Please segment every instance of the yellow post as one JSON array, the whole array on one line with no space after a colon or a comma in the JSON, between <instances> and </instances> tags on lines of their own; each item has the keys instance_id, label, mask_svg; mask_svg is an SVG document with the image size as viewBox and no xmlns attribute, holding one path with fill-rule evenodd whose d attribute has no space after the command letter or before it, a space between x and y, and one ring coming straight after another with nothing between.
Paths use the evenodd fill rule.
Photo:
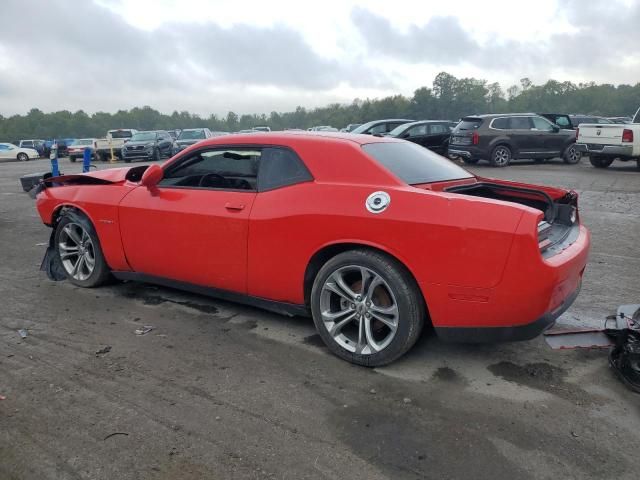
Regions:
<instances>
[{"instance_id":1,"label":"yellow post","mask_svg":"<svg viewBox=\"0 0 640 480\"><path fill-rule=\"evenodd\" d=\"M116 163L116 158L114 156L113 147L114 146L110 145L110 155L111 153L110 163Z\"/></svg>"}]
</instances>

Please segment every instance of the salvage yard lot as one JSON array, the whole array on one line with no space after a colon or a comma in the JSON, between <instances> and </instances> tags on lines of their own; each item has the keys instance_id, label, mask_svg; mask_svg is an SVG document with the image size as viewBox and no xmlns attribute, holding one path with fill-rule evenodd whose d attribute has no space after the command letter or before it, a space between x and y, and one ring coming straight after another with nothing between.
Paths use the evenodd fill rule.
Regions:
<instances>
[{"instance_id":1,"label":"salvage yard lot","mask_svg":"<svg viewBox=\"0 0 640 480\"><path fill-rule=\"evenodd\" d=\"M311 319L289 318L247 307L143 284L121 283L98 289L79 289L66 282L51 283L38 269L50 231L40 223L32 200L20 190L18 178L26 173L48 170L48 161L0 164L0 299L0 394L7 398L0 401L0 478L112 479L343 478L476 478L637 478L637 446L640 442L640 398L614 379L603 351L551 351L541 338L523 343L474 346L444 344L426 332L413 350L388 367L369 369L353 366L329 354L316 334ZM579 192L582 220L592 230L593 246L581 295L559 323L597 326L622 303L640 303L640 175L633 166L615 163L609 170L596 170L584 159L580 165L518 163L504 170L481 166L471 168L478 175L571 188ZM61 161L64 173L80 172L82 166ZM143 337L133 332L145 324L155 328ZM27 329L27 339L19 337L18 329Z\"/></svg>"}]
</instances>

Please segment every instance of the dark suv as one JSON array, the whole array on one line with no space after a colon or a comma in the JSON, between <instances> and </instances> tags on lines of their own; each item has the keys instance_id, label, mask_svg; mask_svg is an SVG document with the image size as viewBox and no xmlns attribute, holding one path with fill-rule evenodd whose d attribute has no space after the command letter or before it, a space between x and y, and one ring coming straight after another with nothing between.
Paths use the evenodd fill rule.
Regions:
<instances>
[{"instance_id":1,"label":"dark suv","mask_svg":"<svg viewBox=\"0 0 640 480\"><path fill-rule=\"evenodd\" d=\"M121 151L122 159L127 163L133 160L152 160L156 161L160 160L163 155L169 158L173 155L173 148L174 142L169 133L163 130L155 131L141 131L134 133L132 137L125 143Z\"/></svg>"},{"instance_id":2,"label":"dark suv","mask_svg":"<svg viewBox=\"0 0 640 480\"><path fill-rule=\"evenodd\" d=\"M413 122L416 120L406 119L386 119L382 120L378 120L369 122L361 125L351 131L350 133L357 134L384 135L390 132L399 126L408 123Z\"/></svg>"},{"instance_id":3,"label":"dark suv","mask_svg":"<svg viewBox=\"0 0 640 480\"><path fill-rule=\"evenodd\" d=\"M460 156L465 163L473 164L481 160L488 160L493 166L502 167L509 165L512 159L547 159L562 157L565 163L576 164L581 160L581 154L575 149L575 131L561 128L541 116L531 113L522 114L495 114L464 117L452 132L448 150L449 156Z\"/></svg>"},{"instance_id":4,"label":"dark suv","mask_svg":"<svg viewBox=\"0 0 640 480\"><path fill-rule=\"evenodd\" d=\"M451 131L450 122L439 120L424 120L422 121L412 122L401 125L397 127L388 134L388 136L403 139L423 146L441 155L446 155Z\"/></svg>"}]
</instances>

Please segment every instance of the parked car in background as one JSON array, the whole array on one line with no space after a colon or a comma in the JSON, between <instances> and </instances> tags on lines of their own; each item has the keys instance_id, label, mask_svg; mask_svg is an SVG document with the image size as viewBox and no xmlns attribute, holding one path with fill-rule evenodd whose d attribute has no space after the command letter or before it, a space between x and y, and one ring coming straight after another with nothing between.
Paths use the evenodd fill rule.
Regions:
<instances>
[{"instance_id":1,"label":"parked car in background","mask_svg":"<svg viewBox=\"0 0 640 480\"><path fill-rule=\"evenodd\" d=\"M632 117L628 117L624 116L625 117L607 117L607 120L611 121L612 123L619 124L627 124L632 123L633 120Z\"/></svg>"},{"instance_id":2,"label":"parked car in background","mask_svg":"<svg viewBox=\"0 0 640 480\"><path fill-rule=\"evenodd\" d=\"M269 132L271 131L271 128L269 126L263 125L258 125L251 128L256 131Z\"/></svg>"},{"instance_id":3,"label":"parked car in background","mask_svg":"<svg viewBox=\"0 0 640 480\"><path fill-rule=\"evenodd\" d=\"M337 128L329 126L316 126L306 129L309 131L319 131L332 132L336 132L340 131Z\"/></svg>"},{"instance_id":4,"label":"parked car in background","mask_svg":"<svg viewBox=\"0 0 640 480\"><path fill-rule=\"evenodd\" d=\"M114 156L121 160L121 152L124 145L138 130L124 128L122 129L117 129L109 130L105 138L103 139L97 139L95 143L95 154L96 158L103 161L107 161L111 158L112 152Z\"/></svg>"},{"instance_id":5,"label":"parked car in background","mask_svg":"<svg viewBox=\"0 0 640 480\"><path fill-rule=\"evenodd\" d=\"M504 167L510 164L513 159L549 159L561 156L566 164L577 164L582 156L575 147L576 134L574 130L562 129L542 116L532 113L522 114L495 114L464 117L452 132L448 154L461 157L465 163L472 164L482 160L488 160L493 166Z\"/></svg>"},{"instance_id":6,"label":"parked car in background","mask_svg":"<svg viewBox=\"0 0 640 480\"><path fill-rule=\"evenodd\" d=\"M472 343L532 339L551 326L578 296L588 258L590 234L580 221L576 191L477 177L435 153L409 142L371 136L257 133L204 140L195 149L183 151L163 165L139 166L45 179L35 193L37 209L44 224L53 229L44 264L53 265L74 285L87 288L107 283L111 277L186 289L293 315L311 316L320 336L332 353L349 362L372 367L393 362L413 347L426 324L442 339Z\"/></svg>"},{"instance_id":7,"label":"parked car in background","mask_svg":"<svg viewBox=\"0 0 640 480\"><path fill-rule=\"evenodd\" d=\"M172 130L167 130L167 133L175 140L178 138L182 130L180 129L174 129Z\"/></svg>"},{"instance_id":8,"label":"parked car in background","mask_svg":"<svg viewBox=\"0 0 640 480\"><path fill-rule=\"evenodd\" d=\"M548 113L539 113L537 114L547 119L558 126L563 129L574 129L574 127L570 117L568 114Z\"/></svg>"},{"instance_id":9,"label":"parked car in background","mask_svg":"<svg viewBox=\"0 0 640 480\"><path fill-rule=\"evenodd\" d=\"M45 140L37 139L30 139L28 140L20 140L16 147L20 147L18 148L32 149L37 151L40 157L44 157L46 153L45 148Z\"/></svg>"},{"instance_id":10,"label":"parked car in background","mask_svg":"<svg viewBox=\"0 0 640 480\"><path fill-rule=\"evenodd\" d=\"M134 160L148 160L159 161L163 157L170 158L173 153L173 148L174 142L169 133L163 130L156 130L152 131L140 131L135 133L123 146L121 152L121 156L124 161L128 163Z\"/></svg>"},{"instance_id":11,"label":"parked car in background","mask_svg":"<svg viewBox=\"0 0 640 480\"><path fill-rule=\"evenodd\" d=\"M607 168L617 159L623 161L636 161L640 170L640 108L636 113L631 124L581 124L577 132L577 141L576 146L579 151L589 156L590 162L595 168Z\"/></svg>"},{"instance_id":12,"label":"parked car in background","mask_svg":"<svg viewBox=\"0 0 640 480\"><path fill-rule=\"evenodd\" d=\"M91 155L94 156L95 144L96 139L90 138L84 139L76 139L72 144L67 147L69 159L71 162L75 162L79 158L83 159L85 149L88 148L91 150Z\"/></svg>"},{"instance_id":13,"label":"parked car in background","mask_svg":"<svg viewBox=\"0 0 640 480\"><path fill-rule=\"evenodd\" d=\"M34 159L38 159L39 155L38 151L33 148L20 147L10 143L0 143L0 159L5 160L14 159L20 161L26 161Z\"/></svg>"},{"instance_id":14,"label":"parked car in background","mask_svg":"<svg viewBox=\"0 0 640 480\"><path fill-rule=\"evenodd\" d=\"M382 120L378 120L369 122L361 125L349 132L355 134L359 134L382 135L390 132L399 126L408 123L413 122L416 120L408 119L386 119Z\"/></svg>"},{"instance_id":15,"label":"parked car in background","mask_svg":"<svg viewBox=\"0 0 640 480\"><path fill-rule=\"evenodd\" d=\"M183 129L178 137L174 143L172 153L174 155L179 152L192 145L200 141L212 137L212 132L207 128L191 128L187 129Z\"/></svg>"},{"instance_id":16,"label":"parked car in background","mask_svg":"<svg viewBox=\"0 0 640 480\"><path fill-rule=\"evenodd\" d=\"M450 122L443 120L423 120L404 124L397 127L386 135L388 136L406 140L420 145L442 155L447 155L449 140L451 133Z\"/></svg>"},{"instance_id":17,"label":"parked car in background","mask_svg":"<svg viewBox=\"0 0 640 480\"><path fill-rule=\"evenodd\" d=\"M571 120L572 125L574 129L579 127L582 123L597 124L610 124L614 123L605 117L588 115L572 114L569 116Z\"/></svg>"},{"instance_id":18,"label":"parked car in background","mask_svg":"<svg viewBox=\"0 0 640 480\"><path fill-rule=\"evenodd\" d=\"M339 130L342 132L346 132L349 133L353 131L353 130L363 124L359 123L351 123L353 124L349 124L345 127Z\"/></svg>"}]
</instances>

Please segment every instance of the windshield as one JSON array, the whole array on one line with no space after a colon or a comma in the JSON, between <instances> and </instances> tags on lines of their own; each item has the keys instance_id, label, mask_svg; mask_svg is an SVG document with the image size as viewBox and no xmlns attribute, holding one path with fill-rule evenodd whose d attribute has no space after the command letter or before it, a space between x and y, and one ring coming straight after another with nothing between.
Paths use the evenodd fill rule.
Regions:
<instances>
[{"instance_id":1,"label":"windshield","mask_svg":"<svg viewBox=\"0 0 640 480\"><path fill-rule=\"evenodd\" d=\"M393 137L401 135L406 130L409 128L409 124L402 124L393 129L390 133L389 131L389 136L393 136Z\"/></svg>"},{"instance_id":2,"label":"windshield","mask_svg":"<svg viewBox=\"0 0 640 480\"><path fill-rule=\"evenodd\" d=\"M411 185L468 178L473 178L472 174L448 160L421 146L410 142L381 143L363 144L363 150L399 178Z\"/></svg>"},{"instance_id":3,"label":"windshield","mask_svg":"<svg viewBox=\"0 0 640 480\"><path fill-rule=\"evenodd\" d=\"M110 133L112 139L122 139L131 138L132 134L133 133L129 130L114 130L109 132L109 135Z\"/></svg>"},{"instance_id":4,"label":"windshield","mask_svg":"<svg viewBox=\"0 0 640 480\"><path fill-rule=\"evenodd\" d=\"M131 137L131 141L133 142L140 141L154 141L156 138L156 132L140 132L135 134Z\"/></svg>"},{"instance_id":5,"label":"windshield","mask_svg":"<svg viewBox=\"0 0 640 480\"><path fill-rule=\"evenodd\" d=\"M78 139L73 142L72 145L79 146L91 146L92 144L92 140L90 139Z\"/></svg>"},{"instance_id":6,"label":"windshield","mask_svg":"<svg viewBox=\"0 0 640 480\"><path fill-rule=\"evenodd\" d=\"M178 137L178 141L179 140L205 139L205 135L204 130L183 130Z\"/></svg>"}]
</instances>

